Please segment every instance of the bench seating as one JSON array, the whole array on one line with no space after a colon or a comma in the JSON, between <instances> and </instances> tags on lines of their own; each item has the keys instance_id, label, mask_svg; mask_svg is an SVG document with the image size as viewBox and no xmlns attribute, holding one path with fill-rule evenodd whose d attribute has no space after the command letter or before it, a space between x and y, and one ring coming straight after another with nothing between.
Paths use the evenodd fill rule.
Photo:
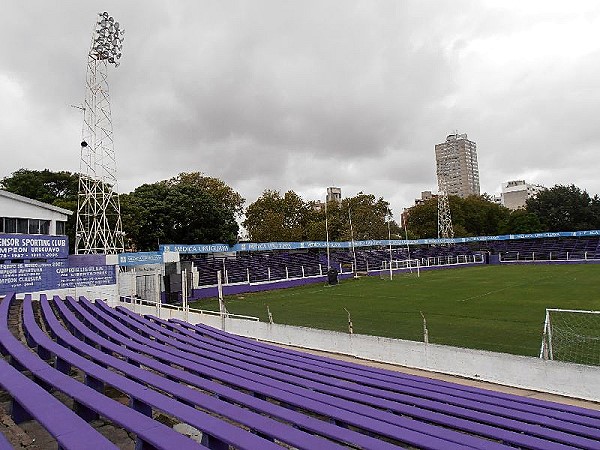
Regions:
<instances>
[{"instance_id":1,"label":"bench seating","mask_svg":"<svg viewBox=\"0 0 600 450\"><path fill-rule=\"evenodd\" d=\"M562 423L549 421L543 414L530 414L529 423L511 418L498 417L494 414L486 413L487 405L480 411L471 411L467 408L447 405L445 401L438 401L437 409L431 412L432 407L431 403L421 411L416 410L407 403L403 405L397 401L393 402L360 393L360 387L354 392L347 393L349 386L329 388L323 391L323 383L303 382L310 391L306 396L317 397L321 391L328 392L335 399L331 401L350 409L352 404L344 403L343 400L349 401L354 398L360 398L362 402L370 402L374 405L403 414L413 415L419 413L425 413L424 420L453 420L454 426L458 426L457 420L464 429L474 433L489 433L491 437L520 445L538 445L532 448L550 448L551 444L561 448L575 444L594 449L597 433L597 426L573 425L566 421ZM172 346L180 349L188 354L188 358L198 361L198 357L208 358L202 361L205 366L214 361L216 353L202 352L183 343L184 339L180 335L176 341L171 342ZM279 380L290 385L301 383L298 378L265 369L249 369L248 358L244 357L244 363L237 362L250 371L264 374L274 382ZM137 322L130 324L133 328L143 328L143 333L148 334L147 329L150 325L138 316ZM594 440L587 437L580 437L576 434L551 427L562 427L584 433L584 436L594 436ZM118 318L113 310L100 303L98 307L112 313ZM470 422L461 419L460 414L469 414ZM235 363L230 356L225 363L230 367ZM156 341L166 342L165 337L153 336ZM130 321L136 316L120 309L122 314L131 316ZM355 411L365 411L354 404ZM489 425L487 429L481 421L487 421ZM414 403L418 398L413 397L409 400ZM439 414L438 411L446 411L446 415ZM168 347L162 351L172 352ZM452 418L452 413L459 416ZM598 424L597 419L593 423Z\"/></svg>"},{"instance_id":2,"label":"bench seating","mask_svg":"<svg viewBox=\"0 0 600 450\"><path fill-rule=\"evenodd\" d=\"M10 356L20 366L29 371L39 384L57 389L74 399L79 408L79 414L92 418L91 411L99 414L137 435L138 441L136 445L139 449L164 448L169 444L175 443L179 448L192 449L200 448L198 444L190 439L152 419L117 402L103 395L92 387L82 384L61 371L53 368L45 361L33 353L17 340L8 329L7 324L8 312L13 296L4 300L0 306L0 342ZM85 430L89 427L84 421L70 420L69 408L57 406L56 410L52 409L47 410L49 417L62 417L61 423L65 422L65 426L76 426L83 422L81 436L78 432L73 433L74 444L64 448L80 449L97 447L87 447L87 442L93 444L98 441L98 448L114 448L114 445L106 447L106 440L100 441L89 432L89 441L85 439L87 435ZM47 428L50 434L62 445L61 440L68 436L55 435L55 430ZM35 322L32 311L24 310L24 320L31 320ZM40 422L44 427L53 426L53 422ZM57 358L57 365L63 369L67 368ZM24 305L31 301L31 296L26 296Z\"/></svg>"},{"instance_id":3,"label":"bench seating","mask_svg":"<svg viewBox=\"0 0 600 450\"><path fill-rule=\"evenodd\" d=\"M592 445L590 439L600 440L600 433L598 428L549 417L545 414L528 413L496 406L493 401L485 404L464 399L456 399L451 395L444 394L428 395L407 388L403 389L404 393L389 393L394 388L387 383L380 383L380 390L365 386L361 383L350 384L351 379L338 380L334 370L322 375L309 373L299 366L289 370L283 365L273 362L273 358L256 358L246 354L242 355L239 348L225 350L210 346L213 355L223 355L222 360L229 364L247 368L251 363L257 368L252 371L292 384L299 384L315 391L331 394L339 399L358 400L365 404L390 410L400 414L411 415L411 408L403 405L420 406L425 411L431 410L445 413L450 416L488 424L500 429L511 429L518 432L570 445ZM184 346L183 342L190 343L187 338L179 336L173 345L199 356L206 356L207 344L195 345L196 349ZM138 316L139 326L154 327L157 332L167 336L172 333L157 325L149 324ZM437 419L427 412L425 418L432 421ZM205 348L201 354L196 348ZM498 430L490 430L497 436ZM437 417L439 421L445 417ZM133 320L136 315L130 315ZM581 439L578 435L586 436ZM407 391L412 395L405 395Z\"/></svg>"},{"instance_id":4,"label":"bench seating","mask_svg":"<svg viewBox=\"0 0 600 450\"><path fill-rule=\"evenodd\" d=\"M404 447L431 449L497 449L522 448L542 450L600 449L600 412L369 367L277 347L201 325L193 325L176 319L164 320L150 315L142 317L122 307L114 309L99 301L55 297L51 300L41 294L39 319L35 317L31 296L26 296L22 306L22 327L29 349L8 331L7 322L12 297L0 304L0 349L13 363L14 368L0 358L0 385L8 392L19 392L11 383L31 383L31 397L53 398L60 413L53 419L66 427L62 434L75 440L59 448L82 448L72 442L92 442L82 436L86 431L105 440L85 448L115 448L87 423L100 415L138 436L137 448L273 449L294 448L301 450L346 448L381 449ZM159 411L202 431L202 445L151 418ZM130 398L129 407L104 396L105 386L111 386ZM48 394L47 389L58 389L74 400L75 412ZM15 398L15 418L34 416L26 407L26 399ZM70 376L72 366L85 376L83 384ZM22 374L26 370L31 372L33 380ZM68 432L72 423L76 423L76 431ZM46 428L56 427L47 420Z\"/></svg>"}]
</instances>

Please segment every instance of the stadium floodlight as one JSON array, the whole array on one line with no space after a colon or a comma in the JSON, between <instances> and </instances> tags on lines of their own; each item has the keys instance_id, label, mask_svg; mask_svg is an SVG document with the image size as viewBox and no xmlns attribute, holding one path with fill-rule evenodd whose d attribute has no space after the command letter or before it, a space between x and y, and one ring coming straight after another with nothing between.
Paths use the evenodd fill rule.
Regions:
<instances>
[{"instance_id":1,"label":"stadium floodlight","mask_svg":"<svg viewBox=\"0 0 600 450\"><path fill-rule=\"evenodd\" d=\"M107 12L99 13L100 19L97 23L98 27L94 31L93 43L101 44L101 47L92 45L90 52L90 57L99 60L104 60L111 64L117 65L116 60L120 58L122 53L122 44L124 31L118 22L111 16Z\"/></svg>"},{"instance_id":2,"label":"stadium floodlight","mask_svg":"<svg viewBox=\"0 0 600 450\"><path fill-rule=\"evenodd\" d=\"M124 238L120 213L120 204L117 188L116 161L115 157L108 80L108 65L112 64L117 68L122 54L122 36L124 31L110 14L105 11L99 13L95 22L88 54L84 110L83 140L87 145L81 145L81 152L76 230L76 253L99 253L112 254L124 252Z\"/></svg>"}]
</instances>

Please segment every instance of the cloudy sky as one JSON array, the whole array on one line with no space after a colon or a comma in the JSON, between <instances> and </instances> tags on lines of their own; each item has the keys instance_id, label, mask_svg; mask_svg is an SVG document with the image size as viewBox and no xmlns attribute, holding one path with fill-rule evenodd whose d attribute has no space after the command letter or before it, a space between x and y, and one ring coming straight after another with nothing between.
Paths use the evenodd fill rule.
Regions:
<instances>
[{"instance_id":1,"label":"cloudy sky","mask_svg":"<svg viewBox=\"0 0 600 450\"><path fill-rule=\"evenodd\" d=\"M107 10L126 28L122 65L109 74L120 192L128 192L143 183L167 179L183 171L199 171L224 180L252 203L264 189L294 190L307 199L324 198L326 186L339 186L347 197L362 191L388 199L396 216L425 190L436 190L434 145L456 130L477 143L482 192L499 193L501 183L516 178L549 186L574 183L594 195L600 191L600 1L377 0L163 1L14 1L3 2L3 22L0 32L0 178L22 168L79 171L82 112L70 106L83 103L87 52L98 11Z\"/></svg>"}]
</instances>

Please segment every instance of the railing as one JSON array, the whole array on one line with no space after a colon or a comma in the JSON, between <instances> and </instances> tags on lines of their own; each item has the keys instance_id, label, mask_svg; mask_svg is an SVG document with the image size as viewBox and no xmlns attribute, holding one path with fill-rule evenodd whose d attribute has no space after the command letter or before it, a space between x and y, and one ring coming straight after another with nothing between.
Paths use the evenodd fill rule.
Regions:
<instances>
[{"instance_id":1,"label":"railing","mask_svg":"<svg viewBox=\"0 0 600 450\"><path fill-rule=\"evenodd\" d=\"M149 300L133 297L120 297L118 302L132 304L134 312L141 313L141 306L147 306L157 308L157 310L166 310L167 312L174 311L180 312L183 316L187 313L194 313L202 315L221 317L221 313L218 311L205 310L193 308L185 308L181 306ZM254 316L241 315L237 314L226 313L223 315L227 318L238 319L242 319L254 321L259 321L259 318ZM159 317L164 318L171 318L176 316L170 314L159 314Z\"/></svg>"},{"instance_id":2,"label":"railing","mask_svg":"<svg viewBox=\"0 0 600 450\"><path fill-rule=\"evenodd\" d=\"M501 253L499 255L500 262L534 262L557 261L576 261L599 260L595 252L581 251L510 251Z\"/></svg>"},{"instance_id":3,"label":"railing","mask_svg":"<svg viewBox=\"0 0 600 450\"><path fill-rule=\"evenodd\" d=\"M455 265L476 264L483 264L485 261L483 254L475 254L473 255L451 255L435 257L420 258L420 263L421 267L428 267L451 266Z\"/></svg>"},{"instance_id":4,"label":"railing","mask_svg":"<svg viewBox=\"0 0 600 450\"><path fill-rule=\"evenodd\" d=\"M324 275L325 270L321 264L313 264L311 265L269 266L260 268L251 268L249 267L233 269L225 269L224 274L224 285L256 283L301 278L306 278ZM209 274L204 271L198 276L198 284L193 288L202 288L216 285L216 270L209 269Z\"/></svg>"}]
</instances>

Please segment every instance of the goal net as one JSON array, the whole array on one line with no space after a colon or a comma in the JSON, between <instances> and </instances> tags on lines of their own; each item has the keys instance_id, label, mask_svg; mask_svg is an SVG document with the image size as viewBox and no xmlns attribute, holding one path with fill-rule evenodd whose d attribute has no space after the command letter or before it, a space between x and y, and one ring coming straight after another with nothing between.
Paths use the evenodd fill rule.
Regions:
<instances>
[{"instance_id":1,"label":"goal net","mask_svg":"<svg viewBox=\"0 0 600 450\"><path fill-rule=\"evenodd\" d=\"M408 259L404 260L386 260L382 261L382 265L380 271L380 278L386 280L392 280L396 275L400 275L404 276L408 274L418 277L420 276L420 260L416 259Z\"/></svg>"},{"instance_id":2,"label":"goal net","mask_svg":"<svg viewBox=\"0 0 600 450\"><path fill-rule=\"evenodd\" d=\"M591 365L600 365L600 311L567 310L561 309L546 309L546 314L542 344L540 352L540 358Z\"/></svg>"}]
</instances>

